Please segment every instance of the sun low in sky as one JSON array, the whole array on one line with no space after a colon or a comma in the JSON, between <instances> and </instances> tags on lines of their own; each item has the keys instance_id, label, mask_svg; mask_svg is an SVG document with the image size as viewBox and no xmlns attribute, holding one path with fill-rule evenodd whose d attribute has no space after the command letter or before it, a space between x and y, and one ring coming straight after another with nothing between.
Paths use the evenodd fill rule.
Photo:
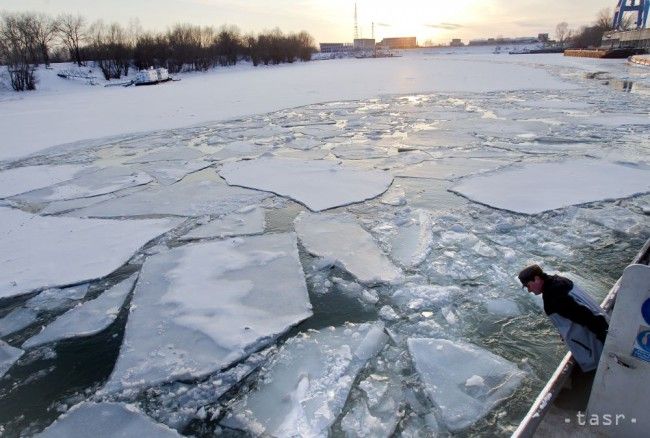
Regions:
<instances>
[{"instance_id":1,"label":"sun low in sky","mask_svg":"<svg viewBox=\"0 0 650 438\"><path fill-rule=\"evenodd\" d=\"M421 44L428 39L438 43L446 43L452 38L461 38L466 41L473 38L532 36L545 32L553 34L557 23L565 21L575 28L591 23L600 9L616 7L616 0L356 0L246 0L114 0L102 2L82 0L2 0L0 10L17 11L39 11L55 15L65 12L84 15L90 21L101 19L107 22L117 21L125 25L136 17L145 29L160 30L179 22L218 26L224 24L236 25L244 32L256 32L277 27L286 32L306 30L314 36L317 42L352 42L354 27L354 5L357 5L358 28L361 37L371 37L373 25L375 39L394 36L416 36Z\"/></svg>"}]
</instances>

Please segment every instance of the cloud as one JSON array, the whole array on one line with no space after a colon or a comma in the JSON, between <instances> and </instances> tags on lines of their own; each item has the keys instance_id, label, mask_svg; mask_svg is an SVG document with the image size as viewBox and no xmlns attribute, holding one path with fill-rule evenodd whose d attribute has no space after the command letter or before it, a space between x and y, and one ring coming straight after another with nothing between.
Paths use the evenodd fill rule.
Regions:
<instances>
[{"instance_id":1,"label":"cloud","mask_svg":"<svg viewBox=\"0 0 650 438\"><path fill-rule=\"evenodd\" d=\"M463 25L454 23L447 23L441 22L443 23L431 24L426 24L423 26L436 29L452 30L456 30L464 27Z\"/></svg>"}]
</instances>

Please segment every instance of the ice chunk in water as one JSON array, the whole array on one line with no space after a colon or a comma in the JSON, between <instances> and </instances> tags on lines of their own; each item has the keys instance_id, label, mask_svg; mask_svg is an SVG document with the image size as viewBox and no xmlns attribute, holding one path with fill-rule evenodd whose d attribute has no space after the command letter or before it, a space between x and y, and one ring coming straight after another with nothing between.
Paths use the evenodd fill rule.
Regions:
<instances>
[{"instance_id":1,"label":"ice chunk in water","mask_svg":"<svg viewBox=\"0 0 650 438\"><path fill-rule=\"evenodd\" d=\"M236 402L231 412L224 422L227 426L247 430L256 435L266 434L278 437L307 436L326 436L329 428L336 420L344 405L356 376L366 362L382 348L386 341L382 326L377 324L347 324L342 327L323 329L319 331L311 331L288 340L281 348L277 355L266 368L255 389Z\"/></svg>"},{"instance_id":2,"label":"ice chunk in water","mask_svg":"<svg viewBox=\"0 0 650 438\"><path fill-rule=\"evenodd\" d=\"M302 243L309 252L315 255L335 260L338 265L356 277L363 283L394 282L401 278L401 272L382 252L373 239L371 235L360 226L351 215L315 214L302 212L296 219L294 225Z\"/></svg>"},{"instance_id":3,"label":"ice chunk in water","mask_svg":"<svg viewBox=\"0 0 650 438\"><path fill-rule=\"evenodd\" d=\"M501 209L527 214L535 214L568 206L601 200L622 198L650 191L650 170L643 167L635 167L597 160L582 159L562 162L533 163L515 167L488 175L469 177L465 179L451 190L477 202Z\"/></svg>"},{"instance_id":4,"label":"ice chunk in water","mask_svg":"<svg viewBox=\"0 0 650 438\"><path fill-rule=\"evenodd\" d=\"M89 285L86 284L78 286L62 289L55 288L46 290L40 293L36 296L26 301L24 305L15 309L0 320L0 336L5 336L23 329L29 326L37 321L39 313L46 311L57 311L66 306L71 305L74 301L81 300L87 292Z\"/></svg>"},{"instance_id":5,"label":"ice chunk in water","mask_svg":"<svg viewBox=\"0 0 650 438\"><path fill-rule=\"evenodd\" d=\"M167 219L161 220L123 221L113 220L91 220L63 217L42 217L7 208L0 208L0 264L4 267L0 271L0 298L24 294L35 289L83 282L103 277L116 269L129 260L134 253L147 242L175 227L180 221Z\"/></svg>"},{"instance_id":6,"label":"ice chunk in water","mask_svg":"<svg viewBox=\"0 0 650 438\"><path fill-rule=\"evenodd\" d=\"M91 436L95 438L126 437L162 437L181 437L177 432L161 424L156 423L133 406L117 403L102 402L104 403L83 402L73 407L42 432L38 437L49 438L82 438Z\"/></svg>"},{"instance_id":7,"label":"ice chunk in water","mask_svg":"<svg viewBox=\"0 0 650 438\"><path fill-rule=\"evenodd\" d=\"M89 217L108 217L162 215L195 216L210 214L216 215L229 213L248 205L258 203L271 195L238 187L231 187L221 180L191 181L184 180L170 186L154 187L127 196L106 201L74 212L74 215Z\"/></svg>"},{"instance_id":8,"label":"ice chunk in water","mask_svg":"<svg viewBox=\"0 0 650 438\"><path fill-rule=\"evenodd\" d=\"M295 233L266 235L187 245L149 257L144 264L132 299L133 309L127 322L124 341L114 370L106 386L108 392L139 385L150 385L175 379L202 376L232 364L252 351L272 342L275 337L312 314L303 272L299 261Z\"/></svg>"},{"instance_id":9,"label":"ice chunk in water","mask_svg":"<svg viewBox=\"0 0 650 438\"><path fill-rule=\"evenodd\" d=\"M36 335L25 342L21 347L26 348L32 348L43 344L73 337L88 336L98 333L110 326L116 319L125 299L132 289L137 277L137 273L101 294L98 298L84 303L72 309L60 316Z\"/></svg>"},{"instance_id":10,"label":"ice chunk in water","mask_svg":"<svg viewBox=\"0 0 650 438\"><path fill-rule=\"evenodd\" d=\"M57 166L45 165L43 166L30 166L10 169L0 172L0 199L16 195L38 189L62 182L73 178L83 167L72 165L63 165Z\"/></svg>"},{"instance_id":11,"label":"ice chunk in water","mask_svg":"<svg viewBox=\"0 0 650 438\"><path fill-rule=\"evenodd\" d=\"M247 208L234 213L224 216L192 230L180 239L185 240L198 239L212 237L222 237L263 233L265 225L265 214L263 209L259 207L255 207L251 209Z\"/></svg>"},{"instance_id":12,"label":"ice chunk in water","mask_svg":"<svg viewBox=\"0 0 650 438\"><path fill-rule=\"evenodd\" d=\"M0 340L0 378L4 376L14 363L24 354L23 350L13 347L6 343Z\"/></svg>"},{"instance_id":13,"label":"ice chunk in water","mask_svg":"<svg viewBox=\"0 0 650 438\"><path fill-rule=\"evenodd\" d=\"M433 238L431 218L427 212L422 210L417 210L412 216L407 223L399 227L396 234L391 239L391 257L403 266L407 268L412 268L423 262L429 253Z\"/></svg>"},{"instance_id":14,"label":"ice chunk in water","mask_svg":"<svg viewBox=\"0 0 650 438\"><path fill-rule=\"evenodd\" d=\"M247 161L226 163L219 173L230 184L268 191L293 199L305 205L314 212L359 202L376 197L384 192L391 184L392 178L387 172L372 170L364 170L324 160L312 161L284 159L273 157Z\"/></svg>"},{"instance_id":15,"label":"ice chunk in water","mask_svg":"<svg viewBox=\"0 0 650 438\"><path fill-rule=\"evenodd\" d=\"M408 347L421 380L428 395L440 410L442 422L453 432L467 428L482 418L498 404L514 392L524 375L514 364L492 353L465 342L453 342L442 339L412 338L408 340ZM483 384L478 385L480 379Z\"/></svg>"}]
</instances>

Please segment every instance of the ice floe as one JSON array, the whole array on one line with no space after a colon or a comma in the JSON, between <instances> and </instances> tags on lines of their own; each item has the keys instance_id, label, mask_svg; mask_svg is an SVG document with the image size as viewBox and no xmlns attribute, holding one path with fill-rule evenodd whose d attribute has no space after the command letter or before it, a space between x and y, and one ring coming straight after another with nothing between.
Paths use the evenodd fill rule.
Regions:
<instances>
[{"instance_id":1,"label":"ice floe","mask_svg":"<svg viewBox=\"0 0 650 438\"><path fill-rule=\"evenodd\" d=\"M180 238L183 240L188 240L215 237L228 237L232 236L258 234L264 232L265 222L265 210L260 207L254 206L252 208L246 207L234 213L226 215L194 229Z\"/></svg>"},{"instance_id":2,"label":"ice floe","mask_svg":"<svg viewBox=\"0 0 650 438\"><path fill-rule=\"evenodd\" d=\"M423 262L426 257L429 253L433 239L432 226L432 221L430 215L425 211L421 210L417 210L402 224L398 227L396 233L390 238L391 252L391 258L406 268L412 268Z\"/></svg>"},{"instance_id":3,"label":"ice floe","mask_svg":"<svg viewBox=\"0 0 650 438\"><path fill-rule=\"evenodd\" d=\"M178 433L164 425L156 423L132 405L106 402L99 403L89 402L83 402L74 406L37 436L45 438L81 438L91 436L95 438L126 437L171 437L181 437Z\"/></svg>"},{"instance_id":4,"label":"ice floe","mask_svg":"<svg viewBox=\"0 0 650 438\"><path fill-rule=\"evenodd\" d=\"M532 163L514 167L487 175L468 177L452 188L452 190L472 200L497 208L525 214L535 214L568 206L602 200L622 198L650 191L650 168L639 166L632 166L597 160L583 159L562 162Z\"/></svg>"},{"instance_id":5,"label":"ice floe","mask_svg":"<svg viewBox=\"0 0 650 438\"><path fill-rule=\"evenodd\" d=\"M71 165L61 165L57 166L51 165L44 165L42 166L29 166L10 169L0 172L0 198L5 198L49 186L74 178L77 173L83 169L81 166Z\"/></svg>"},{"instance_id":6,"label":"ice floe","mask_svg":"<svg viewBox=\"0 0 650 438\"><path fill-rule=\"evenodd\" d=\"M22 348L31 348L51 342L74 337L89 336L101 332L114 322L127 296L132 289L137 278L137 273L101 294L98 298L83 303L60 316L46 327L39 333L23 343Z\"/></svg>"},{"instance_id":7,"label":"ice floe","mask_svg":"<svg viewBox=\"0 0 650 438\"><path fill-rule=\"evenodd\" d=\"M378 353L387 340L382 324L347 324L341 327L330 327L315 331L311 330L287 341L272 360L264 369L255 389L236 402L231 412L224 422L228 426L245 430L255 435L268 435L278 437L309 436L327 436L329 429L341 412L356 376L369 359Z\"/></svg>"},{"instance_id":8,"label":"ice floe","mask_svg":"<svg viewBox=\"0 0 650 438\"><path fill-rule=\"evenodd\" d=\"M108 392L141 385L150 385L175 379L202 376L229 365L272 341L280 334L312 314L303 272L299 261L295 233L284 233L191 244L149 257L144 264L132 300L132 310L127 323L124 341L114 370L106 386Z\"/></svg>"},{"instance_id":9,"label":"ice floe","mask_svg":"<svg viewBox=\"0 0 650 438\"><path fill-rule=\"evenodd\" d=\"M170 186L156 187L149 188L130 195L105 201L76 211L72 214L83 217L112 217L162 215L194 216L227 214L249 205L258 203L271 195L238 187L230 187L224 182L219 180L189 181L184 180Z\"/></svg>"},{"instance_id":10,"label":"ice floe","mask_svg":"<svg viewBox=\"0 0 650 438\"><path fill-rule=\"evenodd\" d=\"M230 184L273 192L279 195L289 197L305 205L314 212L359 202L376 197L384 192L391 184L392 178L387 172L372 170L364 170L349 166L344 166L335 162L322 160L314 161L296 160L276 158L264 158L255 160L225 163L219 174Z\"/></svg>"},{"instance_id":11,"label":"ice floe","mask_svg":"<svg viewBox=\"0 0 650 438\"><path fill-rule=\"evenodd\" d=\"M175 227L180 221L168 219L133 221L90 220L64 217L42 217L17 210L0 207L0 262L4 268L0 271L0 298L18 295L38 289L79 283L103 277L119 267L131 258L136 251L149 241Z\"/></svg>"},{"instance_id":12,"label":"ice floe","mask_svg":"<svg viewBox=\"0 0 650 438\"><path fill-rule=\"evenodd\" d=\"M341 268L346 270L363 283L369 284L383 282L389 283L398 281L403 273L388 258L381 250L368 232L363 229L351 215L345 214L316 214L303 212L296 218L294 225L301 242L309 252L316 256L334 260Z\"/></svg>"},{"instance_id":13,"label":"ice floe","mask_svg":"<svg viewBox=\"0 0 650 438\"><path fill-rule=\"evenodd\" d=\"M488 414L494 407L512 394L519 385L524 375L514 364L492 353L467 343L459 341L454 342L442 339L412 338L408 340L408 347L418 373L428 395L440 412L440 418L446 427L453 432L465 429Z\"/></svg>"},{"instance_id":14,"label":"ice floe","mask_svg":"<svg viewBox=\"0 0 650 438\"><path fill-rule=\"evenodd\" d=\"M23 350L13 347L6 343L0 340L0 378L2 378L15 362L24 354Z\"/></svg>"}]
</instances>

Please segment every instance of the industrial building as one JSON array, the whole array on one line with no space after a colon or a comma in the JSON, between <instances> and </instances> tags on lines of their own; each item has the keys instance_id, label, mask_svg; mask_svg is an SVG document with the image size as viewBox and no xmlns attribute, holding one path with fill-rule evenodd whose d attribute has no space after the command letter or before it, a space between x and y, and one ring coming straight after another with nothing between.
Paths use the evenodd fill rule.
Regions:
<instances>
[{"instance_id":1,"label":"industrial building","mask_svg":"<svg viewBox=\"0 0 650 438\"><path fill-rule=\"evenodd\" d=\"M355 51L359 51L374 50L375 48L375 39L373 38L356 38L353 43L353 47Z\"/></svg>"},{"instance_id":2,"label":"industrial building","mask_svg":"<svg viewBox=\"0 0 650 438\"><path fill-rule=\"evenodd\" d=\"M406 49L417 48L417 44L416 37L395 37L393 38L384 38L379 44L381 47L389 49Z\"/></svg>"},{"instance_id":3,"label":"industrial building","mask_svg":"<svg viewBox=\"0 0 650 438\"><path fill-rule=\"evenodd\" d=\"M457 38L453 38L455 39L452 39L449 45L452 47L463 47L464 45L464 44L461 39Z\"/></svg>"},{"instance_id":4,"label":"industrial building","mask_svg":"<svg viewBox=\"0 0 650 438\"><path fill-rule=\"evenodd\" d=\"M650 29L637 29L639 30L621 31L612 31L604 34L602 42L602 47L611 49L628 48L645 49L650 50Z\"/></svg>"},{"instance_id":5,"label":"industrial building","mask_svg":"<svg viewBox=\"0 0 650 438\"><path fill-rule=\"evenodd\" d=\"M319 43L321 53L337 53L348 52L353 49L353 45L349 43Z\"/></svg>"}]
</instances>

